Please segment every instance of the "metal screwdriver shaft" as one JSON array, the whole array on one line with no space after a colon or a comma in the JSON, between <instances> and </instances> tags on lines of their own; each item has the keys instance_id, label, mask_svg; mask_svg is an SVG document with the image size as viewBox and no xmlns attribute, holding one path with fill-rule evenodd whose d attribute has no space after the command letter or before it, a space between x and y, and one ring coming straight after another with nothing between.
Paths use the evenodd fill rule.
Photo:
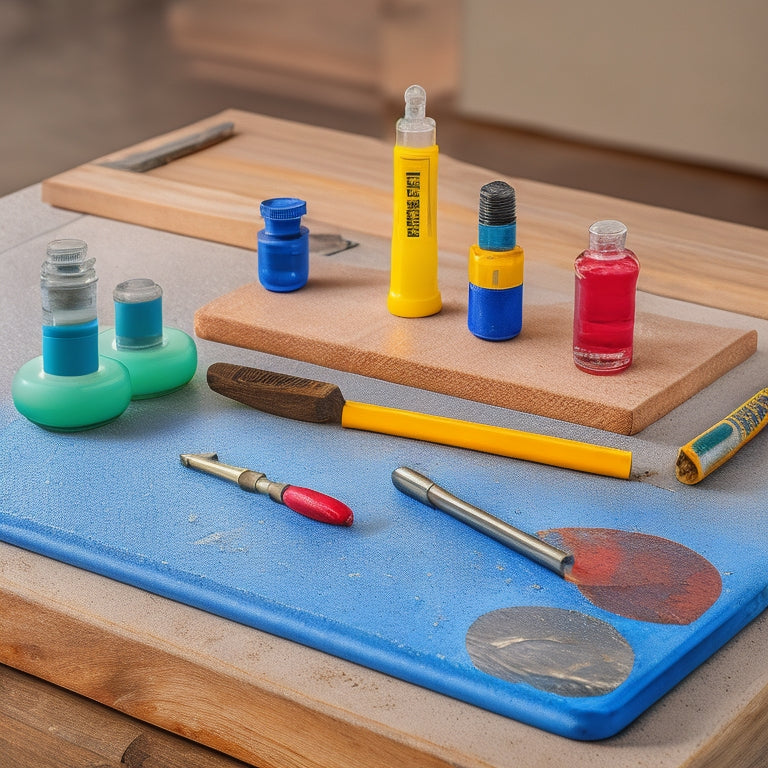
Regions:
<instances>
[{"instance_id":1,"label":"metal screwdriver shaft","mask_svg":"<svg viewBox=\"0 0 768 768\"><path fill-rule=\"evenodd\" d=\"M392 482L399 490L420 502L438 509L448 514L563 577L573 563L573 556L519 529L455 496L439 486L427 477L407 467L400 467L392 472Z\"/></svg>"},{"instance_id":2,"label":"metal screwdriver shaft","mask_svg":"<svg viewBox=\"0 0 768 768\"><path fill-rule=\"evenodd\" d=\"M264 473L230 465L220 462L216 453L180 454L180 460L184 466L196 469L235 483L244 490L265 495L298 513L317 521L337 525L350 526L353 522L353 512L347 505L334 498L313 490L270 480Z\"/></svg>"}]
</instances>

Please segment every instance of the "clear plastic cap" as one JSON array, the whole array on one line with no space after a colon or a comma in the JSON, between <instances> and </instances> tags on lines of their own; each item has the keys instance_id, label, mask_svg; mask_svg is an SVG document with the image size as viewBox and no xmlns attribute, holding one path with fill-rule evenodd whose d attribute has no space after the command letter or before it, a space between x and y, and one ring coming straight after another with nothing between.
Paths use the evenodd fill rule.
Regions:
<instances>
[{"instance_id":1,"label":"clear plastic cap","mask_svg":"<svg viewBox=\"0 0 768 768\"><path fill-rule=\"evenodd\" d=\"M41 267L41 300L44 326L71 325L88 322L96 319L97 305L97 276L94 268L95 258L87 258L87 243L78 239L58 239L50 242L47 247L46 258Z\"/></svg>"},{"instance_id":2,"label":"clear plastic cap","mask_svg":"<svg viewBox=\"0 0 768 768\"><path fill-rule=\"evenodd\" d=\"M162 287L149 278L133 278L118 284L113 291L115 315L115 342L118 349L130 349L137 350L155 347L163 344L162 305Z\"/></svg>"},{"instance_id":3,"label":"clear plastic cap","mask_svg":"<svg viewBox=\"0 0 768 768\"><path fill-rule=\"evenodd\" d=\"M115 302L126 303L142 303L152 301L163 296L162 287L149 278L135 278L122 282L117 285L113 291L113 298Z\"/></svg>"},{"instance_id":4,"label":"clear plastic cap","mask_svg":"<svg viewBox=\"0 0 768 768\"><path fill-rule=\"evenodd\" d=\"M433 118L426 117L426 93L423 87L416 85L411 85L405 92L404 96L405 102L405 115L396 122L396 142L398 146L419 147L428 147L436 144L436 124Z\"/></svg>"},{"instance_id":5,"label":"clear plastic cap","mask_svg":"<svg viewBox=\"0 0 768 768\"><path fill-rule=\"evenodd\" d=\"M622 222L615 220L602 220L592 224L589 229L589 246L590 250L606 252L607 251L620 251L625 249L626 238L627 234L627 228Z\"/></svg>"}]
</instances>

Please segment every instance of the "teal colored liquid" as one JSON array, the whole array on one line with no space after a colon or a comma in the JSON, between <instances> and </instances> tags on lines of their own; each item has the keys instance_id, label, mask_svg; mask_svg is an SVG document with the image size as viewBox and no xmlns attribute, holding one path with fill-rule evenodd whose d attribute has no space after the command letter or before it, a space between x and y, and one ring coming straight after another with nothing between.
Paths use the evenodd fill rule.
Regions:
<instances>
[{"instance_id":1,"label":"teal colored liquid","mask_svg":"<svg viewBox=\"0 0 768 768\"><path fill-rule=\"evenodd\" d=\"M635 316L635 298L639 267L637 258L631 251L627 250L606 253L586 250L577 258L575 266L576 271L573 338L573 350L574 362L580 369L597 374L608 374L617 373L629 367L632 363Z\"/></svg>"}]
</instances>

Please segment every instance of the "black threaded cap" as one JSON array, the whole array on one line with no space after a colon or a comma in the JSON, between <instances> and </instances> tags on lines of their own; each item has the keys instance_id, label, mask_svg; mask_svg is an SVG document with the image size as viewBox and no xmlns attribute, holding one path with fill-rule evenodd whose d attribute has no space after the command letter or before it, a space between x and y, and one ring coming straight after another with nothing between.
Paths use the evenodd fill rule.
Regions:
<instances>
[{"instance_id":1,"label":"black threaded cap","mask_svg":"<svg viewBox=\"0 0 768 768\"><path fill-rule=\"evenodd\" d=\"M504 181L493 181L483 186L480 191L479 208L479 225L508 225L516 222L516 201L514 188Z\"/></svg>"}]
</instances>

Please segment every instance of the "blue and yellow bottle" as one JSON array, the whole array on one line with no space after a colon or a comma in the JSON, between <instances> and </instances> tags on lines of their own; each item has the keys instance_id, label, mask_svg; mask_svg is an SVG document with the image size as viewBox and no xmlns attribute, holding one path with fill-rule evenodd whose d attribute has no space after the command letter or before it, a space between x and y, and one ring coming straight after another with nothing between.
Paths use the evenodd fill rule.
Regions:
<instances>
[{"instance_id":1,"label":"blue and yellow bottle","mask_svg":"<svg viewBox=\"0 0 768 768\"><path fill-rule=\"evenodd\" d=\"M115 327L99 334L99 350L102 356L117 360L127 368L130 375L132 395L133 400L152 398L165 395L185 385L194 375L197 364L197 351L193 339L181 330L163 326L162 303L162 288L151 279L137 278L120 283L113 291L115 314Z\"/></svg>"},{"instance_id":2,"label":"blue and yellow bottle","mask_svg":"<svg viewBox=\"0 0 768 768\"><path fill-rule=\"evenodd\" d=\"M51 241L47 247L46 259L41 268L42 324L42 355L29 361L18 370L12 382L12 396L16 409L30 421L49 430L68 432L89 429L113 420L127 408L131 398L131 384L128 371L120 362L99 356L98 345L97 298L97 278L94 268L95 258L87 258L87 243L76 238Z\"/></svg>"},{"instance_id":3,"label":"blue and yellow bottle","mask_svg":"<svg viewBox=\"0 0 768 768\"><path fill-rule=\"evenodd\" d=\"M396 123L396 142L393 155L394 185L394 202L390 286L387 303L388 310L394 315L402 317L424 317L438 313L443 306L438 285L437 200L438 152L435 121L425 115L426 95L422 86L412 85L405 92L405 114Z\"/></svg>"},{"instance_id":4,"label":"blue and yellow bottle","mask_svg":"<svg viewBox=\"0 0 768 768\"><path fill-rule=\"evenodd\" d=\"M478 243L470 248L469 261L468 329L476 336L487 340L498 341L514 338L521 332L522 322L524 251L516 242L516 202L514 189L505 181L495 181L481 187L480 195L478 225Z\"/></svg>"}]
</instances>

